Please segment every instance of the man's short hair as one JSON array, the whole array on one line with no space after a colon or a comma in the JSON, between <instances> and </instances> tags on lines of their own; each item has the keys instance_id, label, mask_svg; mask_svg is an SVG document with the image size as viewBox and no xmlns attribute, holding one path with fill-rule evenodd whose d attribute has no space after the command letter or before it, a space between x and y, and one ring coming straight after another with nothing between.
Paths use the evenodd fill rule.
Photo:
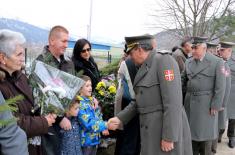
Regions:
<instances>
[{"instance_id":1,"label":"man's short hair","mask_svg":"<svg viewBox=\"0 0 235 155\"><path fill-rule=\"evenodd\" d=\"M49 34L49 38L51 38L53 36L58 35L58 32L63 32L68 34L69 32L65 27L58 25L53 27L52 27Z\"/></svg>"},{"instance_id":2,"label":"man's short hair","mask_svg":"<svg viewBox=\"0 0 235 155\"><path fill-rule=\"evenodd\" d=\"M185 44L191 41L189 40L191 39L185 39L187 40L183 40L180 45L181 47L185 47Z\"/></svg>"}]
</instances>

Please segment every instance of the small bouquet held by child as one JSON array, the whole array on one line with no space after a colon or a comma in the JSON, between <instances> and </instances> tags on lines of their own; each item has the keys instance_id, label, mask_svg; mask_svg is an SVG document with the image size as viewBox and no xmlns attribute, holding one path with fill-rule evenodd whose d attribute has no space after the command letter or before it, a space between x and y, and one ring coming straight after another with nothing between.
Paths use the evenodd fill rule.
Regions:
<instances>
[{"instance_id":1,"label":"small bouquet held by child","mask_svg":"<svg viewBox=\"0 0 235 155\"><path fill-rule=\"evenodd\" d=\"M76 95L76 94L84 83L85 82L81 79L77 77L60 70L44 63L36 60L32 72L30 76L30 81L33 86L33 94L35 99L35 103L39 103L38 104L32 111L33 112L39 109L41 109L41 114L44 114L53 113L59 116L60 116L64 115L65 111L72 100Z\"/></svg>"},{"instance_id":2,"label":"small bouquet held by child","mask_svg":"<svg viewBox=\"0 0 235 155\"><path fill-rule=\"evenodd\" d=\"M114 101L116 93L116 88L115 79L114 75L109 75L111 76L104 77L97 85L95 89L95 94L94 94L98 101L99 101L99 105L101 106L102 111L104 120L108 120L110 118L114 116Z\"/></svg>"}]
</instances>

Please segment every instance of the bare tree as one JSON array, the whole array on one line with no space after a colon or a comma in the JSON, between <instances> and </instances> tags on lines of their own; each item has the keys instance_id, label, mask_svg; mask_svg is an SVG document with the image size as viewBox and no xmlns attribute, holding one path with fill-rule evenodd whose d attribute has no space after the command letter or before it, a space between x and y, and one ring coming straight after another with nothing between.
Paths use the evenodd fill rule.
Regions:
<instances>
[{"instance_id":1,"label":"bare tree","mask_svg":"<svg viewBox=\"0 0 235 155\"><path fill-rule=\"evenodd\" d=\"M213 25L211 21L226 16L228 10L232 10L235 8L231 8L234 6L235 0L155 0L158 8L162 9L153 9L153 11L150 15L155 18L156 23L152 25L152 28L160 27L167 30L172 29L177 32L180 36L189 36L187 37L196 36L202 36L209 35L211 39L215 34L215 29L213 29Z\"/></svg>"}]
</instances>

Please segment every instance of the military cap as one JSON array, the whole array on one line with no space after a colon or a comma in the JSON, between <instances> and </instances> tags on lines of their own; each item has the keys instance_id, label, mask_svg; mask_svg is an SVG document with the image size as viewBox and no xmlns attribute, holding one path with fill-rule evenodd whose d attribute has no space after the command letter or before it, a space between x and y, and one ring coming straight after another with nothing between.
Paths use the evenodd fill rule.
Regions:
<instances>
[{"instance_id":1,"label":"military cap","mask_svg":"<svg viewBox=\"0 0 235 155\"><path fill-rule=\"evenodd\" d=\"M206 43L206 42L208 38L206 37L193 37L192 39L192 43L194 46L198 44Z\"/></svg>"},{"instance_id":2,"label":"military cap","mask_svg":"<svg viewBox=\"0 0 235 155\"><path fill-rule=\"evenodd\" d=\"M235 43L231 42L220 42L220 49L231 48L235 45Z\"/></svg>"},{"instance_id":3,"label":"military cap","mask_svg":"<svg viewBox=\"0 0 235 155\"><path fill-rule=\"evenodd\" d=\"M215 48L219 45L214 43L210 42L205 43L207 44L207 48Z\"/></svg>"},{"instance_id":4,"label":"military cap","mask_svg":"<svg viewBox=\"0 0 235 155\"><path fill-rule=\"evenodd\" d=\"M145 34L146 35L137 36L125 37L125 39L127 47L126 53L129 53L135 46L136 48L136 45L146 44L147 43L151 40L155 38L154 37L153 35Z\"/></svg>"}]
</instances>

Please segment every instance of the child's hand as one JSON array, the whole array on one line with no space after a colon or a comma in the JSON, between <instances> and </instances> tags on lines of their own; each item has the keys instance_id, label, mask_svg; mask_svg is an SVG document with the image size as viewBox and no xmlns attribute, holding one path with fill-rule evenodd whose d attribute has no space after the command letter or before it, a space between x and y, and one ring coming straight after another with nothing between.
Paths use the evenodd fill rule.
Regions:
<instances>
[{"instance_id":1,"label":"child's hand","mask_svg":"<svg viewBox=\"0 0 235 155\"><path fill-rule=\"evenodd\" d=\"M94 102L93 107L95 109L97 109L99 105L99 104L98 100L95 98L93 98L93 104Z\"/></svg>"},{"instance_id":2,"label":"child's hand","mask_svg":"<svg viewBox=\"0 0 235 155\"><path fill-rule=\"evenodd\" d=\"M109 135L109 131L108 130L104 130L103 132L102 130L102 135L107 136Z\"/></svg>"},{"instance_id":3,"label":"child's hand","mask_svg":"<svg viewBox=\"0 0 235 155\"><path fill-rule=\"evenodd\" d=\"M64 117L60 123L61 124L59 124L61 128L65 130L69 130L73 128L72 127L70 120L68 118Z\"/></svg>"}]
</instances>

